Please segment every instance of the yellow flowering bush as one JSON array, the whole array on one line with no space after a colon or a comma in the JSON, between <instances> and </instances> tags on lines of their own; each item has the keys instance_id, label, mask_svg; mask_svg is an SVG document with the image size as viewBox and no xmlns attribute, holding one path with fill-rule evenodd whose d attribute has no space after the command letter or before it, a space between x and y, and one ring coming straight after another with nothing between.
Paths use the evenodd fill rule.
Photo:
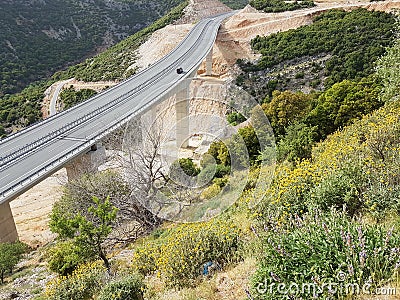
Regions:
<instances>
[{"instance_id":1,"label":"yellow flowering bush","mask_svg":"<svg viewBox=\"0 0 400 300\"><path fill-rule=\"evenodd\" d=\"M66 241L59 241L47 251L49 268L52 271L56 272L61 275L65 276L72 273L73 271L78 265L88 261L93 260L87 252L83 249L79 247L70 240Z\"/></svg>"},{"instance_id":2,"label":"yellow flowering bush","mask_svg":"<svg viewBox=\"0 0 400 300\"><path fill-rule=\"evenodd\" d=\"M81 265L73 271L71 275L58 277L48 283L45 293L46 299L53 300L83 300L90 299L100 290L102 278L106 272L106 269L101 262L97 261Z\"/></svg>"},{"instance_id":3,"label":"yellow flowering bush","mask_svg":"<svg viewBox=\"0 0 400 300\"><path fill-rule=\"evenodd\" d=\"M270 186L267 191L265 199L261 203L258 208L258 213L265 219L279 224L285 221L288 215L293 214L302 214L306 209L308 196L312 187L316 185L320 182L323 175L319 167L311 162L311 160L304 160L297 163L295 167L284 164L277 165L274 178Z\"/></svg>"},{"instance_id":4,"label":"yellow flowering bush","mask_svg":"<svg viewBox=\"0 0 400 300\"><path fill-rule=\"evenodd\" d=\"M200 223L182 224L166 231L161 237L154 241L150 241L137 248L133 257L133 267L143 274L147 274L156 271L159 276L163 276L169 285L180 287L190 285L196 280L201 273L204 264L211 261L222 266L236 259L239 246L240 229L230 221L218 219L215 219L208 222Z\"/></svg>"},{"instance_id":5,"label":"yellow flowering bush","mask_svg":"<svg viewBox=\"0 0 400 300\"><path fill-rule=\"evenodd\" d=\"M201 194L201 198L204 199L210 199L216 196L221 192L221 188L220 185L214 183L206 188L204 190Z\"/></svg>"},{"instance_id":6,"label":"yellow flowering bush","mask_svg":"<svg viewBox=\"0 0 400 300\"><path fill-rule=\"evenodd\" d=\"M363 207L368 209L373 212L379 212L389 209L400 211L400 207L397 200L400 195L400 105L399 101L395 101L387 104L386 106L367 116L358 122L331 136L317 147L314 152L314 163L323 166L327 166L332 169L341 170L346 169L346 166L357 167L362 171L358 173L358 179L354 174L352 182L358 181L356 187L359 199Z\"/></svg>"},{"instance_id":7,"label":"yellow flowering bush","mask_svg":"<svg viewBox=\"0 0 400 300\"><path fill-rule=\"evenodd\" d=\"M273 219L278 223L283 221L291 214L301 214L311 206L326 209L332 206L341 207L345 204L351 215L365 209L378 212L389 209L393 209L400 212L400 205L396 199L400 197L400 102L391 102L391 103L338 132L333 134L314 148L312 158L297 162L294 166L286 164L278 165L273 182L267 192L266 200L260 207L260 212L264 214L265 219Z\"/></svg>"}]
</instances>

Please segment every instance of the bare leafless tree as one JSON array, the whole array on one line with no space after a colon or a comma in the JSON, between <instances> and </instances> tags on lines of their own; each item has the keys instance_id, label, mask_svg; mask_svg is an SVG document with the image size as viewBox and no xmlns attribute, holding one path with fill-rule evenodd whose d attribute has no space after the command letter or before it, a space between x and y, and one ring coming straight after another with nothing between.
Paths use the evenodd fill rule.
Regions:
<instances>
[{"instance_id":1,"label":"bare leafless tree","mask_svg":"<svg viewBox=\"0 0 400 300\"><path fill-rule=\"evenodd\" d=\"M169 137L169 132L164 127L163 120L166 120L165 112L163 116L159 116L152 120L143 118L141 122L132 122L126 129L124 137L123 148L121 159L125 178L131 188L131 204L140 207L144 223L151 228L160 224L162 219L176 219L180 214L184 208L190 206L199 196L200 192L196 191L193 182L189 185L189 181L179 180L170 177L168 164L163 157L162 153ZM183 173L183 177L189 177Z\"/></svg>"}]
</instances>

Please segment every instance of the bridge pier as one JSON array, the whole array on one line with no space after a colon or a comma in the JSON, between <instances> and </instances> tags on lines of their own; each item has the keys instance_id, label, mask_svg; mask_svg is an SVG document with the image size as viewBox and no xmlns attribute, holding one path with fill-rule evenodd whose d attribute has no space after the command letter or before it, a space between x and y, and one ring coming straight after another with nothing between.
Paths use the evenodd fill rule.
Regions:
<instances>
[{"instance_id":1,"label":"bridge pier","mask_svg":"<svg viewBox=\"0 0 400 300\"><path fill-rule=\"evenodd\" d=\"M142 147L143 141L143 136L146 136L145 130L143 126L143 119L142 121L143 116L138 116L138 117L130 121L130 122L126 131L124 135L124 144L129 147Z\"/></svg>"},{"instance_id":2,"label":"bridge pier","mask_svg":"<svg viewBox=\"0 0 400 300\"><path fill-rule=\"evenodd\" d=\"M184 80L180 86L176 94L176 104L175 102L176 116L176 146L179 148L188 148L189 130L189 106L190 96L189 92L190 80Z\"/></svg>"},{"instance_id":3,"label":"bridge pier","mask_svg":"<svg viewBox=\"0 0 400 300\"><path fill-rule=\"evenodd\" d=\"M104 146L100 143L95 143L88 152L78 157L68 164L66 166L67 176L69 181L78 178L84 174L90 173L94 173L98 171L98 167L105 161L106 155Z\"/></svg>"},{"instance_id":4,"label":"bridge pier","mask_svg":"<svg viewBox=\"0 0 400 300\"><path fill-rule=\"evenodd\" d=\"M13 242L17 240L18 240L18 235L15 223L10 207L9 202L4 202L6 203L0 204L0 242Z\"/></svg>"}]
</instances>

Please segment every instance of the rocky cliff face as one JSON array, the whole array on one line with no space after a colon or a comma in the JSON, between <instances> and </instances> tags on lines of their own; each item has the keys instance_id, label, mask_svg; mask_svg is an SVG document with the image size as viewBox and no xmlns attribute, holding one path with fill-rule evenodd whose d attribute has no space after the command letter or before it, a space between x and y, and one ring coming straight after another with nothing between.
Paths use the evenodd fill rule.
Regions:
<instances>
[{"instance_id":1,"label":"rocky cliff face","mask_svg":"<svg viewBox=\"0 0 400 300\"><path fill-rule=\"evenodd\" d=\"M229 7L219 1L213 0L190 0L190 3L184 11L184 16L179 22L180 24L191 23L195 22L205 17L206 17L226 12L233 11Z\"/></svg>"}]
</instances>

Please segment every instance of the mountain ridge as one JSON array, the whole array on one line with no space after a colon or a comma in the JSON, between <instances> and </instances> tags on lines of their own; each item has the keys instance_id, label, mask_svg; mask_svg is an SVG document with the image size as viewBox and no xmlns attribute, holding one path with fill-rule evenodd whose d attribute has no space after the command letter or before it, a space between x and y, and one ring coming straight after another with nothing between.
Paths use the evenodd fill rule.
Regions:
<instances>
[{"instance_id":1,"label":"mountain ridge","mask_svg":"<svg viewBox=\"0 0 400 300\"><path fill-rule=\"evenodd\" d=\"M17 1L0 2L0 17L2 21L2 29L0 33L0 43L3 47L0 53L0 95L17 93L32 82L49 77L53 73L63 67L73 64L102 51L121 40L149 25L181 2L181 0L173 0L162 2L152 0L140 1L115 1L101 0L85 1L69 0L63 1L59 0L49 1L44 0L36 1L17 0Z\"/></svg>"}]
</instances>

